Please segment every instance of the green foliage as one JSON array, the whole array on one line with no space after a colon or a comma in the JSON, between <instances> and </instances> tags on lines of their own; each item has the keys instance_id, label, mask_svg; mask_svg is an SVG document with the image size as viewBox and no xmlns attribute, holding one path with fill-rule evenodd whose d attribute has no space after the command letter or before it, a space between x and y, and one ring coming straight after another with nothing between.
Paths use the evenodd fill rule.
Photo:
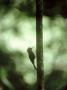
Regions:
<instances>
[{"instance_id":1,"label":"green foliage","mask_svg":"<svg viewBox=\"0 0 67 90\"><path fill-rule=\"evenodd\" d=\"M65 76L63 71L59 71L56 70L52 71L52 73L46 77L45 84L45 86L46 90L51 90L49 89L54 90L61 90L62 87L66 85L67 81L67 76Z\"/></svg>"},{"instance_id":2,"label":"green foliage","mask_svg":"<svg viewBox=\"0 0 67 90\"><path fill-rule=\"evenodd\" d=\"M35 52L36 38L35 34L36 35L35 29L36 29L35 21L35 17L29 17L36 14L34 14L35 10L35 2L32 0L21 0L21 3L20 0L17 0L17 4L15 4L19 7L13 6L13 4L10 4L6 5L3 1L6 2L6 0L0 0L2 1L0 6L1 11L0 14L0 83L3 84L3 87L8 88L3 90L14 90L12 89L19 90L33 90L35 89L37 84L36 83L36 71L33 67L29 60L27 53L27 51L26 51L29 46L32 46L33 48L34 54ZM67 65L67 29L66 31L67 25L67 21L63 17L59 16L54 17L52 21L49 17L44 16L43 21L43 27L44 35L43 33L44 49L44 66L45 78L46 90L59 90L66 85L67 81L67 69L66 71ZM6 83L4 83L4 77ZM11 84L7 84L8 81ZM58 71L53 71L56 69ZM21 9L19 10L18 8L19 8Z\"/></svg>"}]
</instances>

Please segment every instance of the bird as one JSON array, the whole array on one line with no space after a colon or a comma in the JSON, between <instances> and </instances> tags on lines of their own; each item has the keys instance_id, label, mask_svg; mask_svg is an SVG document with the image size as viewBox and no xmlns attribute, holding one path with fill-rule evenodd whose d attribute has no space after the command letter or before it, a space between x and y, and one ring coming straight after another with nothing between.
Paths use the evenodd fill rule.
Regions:
<instances>
[{"instance_id":1,"label":"bird","mask_svg":"<svg viewBox=\"0 0 67 90\"><path fill-rule=\"evenodd\" d=\"M29 47L27 50L29 58L35 69L36 69L36 67L34 63L35 58L35 54L33 53L32 48Z\"/></svg>"}]
</instances>

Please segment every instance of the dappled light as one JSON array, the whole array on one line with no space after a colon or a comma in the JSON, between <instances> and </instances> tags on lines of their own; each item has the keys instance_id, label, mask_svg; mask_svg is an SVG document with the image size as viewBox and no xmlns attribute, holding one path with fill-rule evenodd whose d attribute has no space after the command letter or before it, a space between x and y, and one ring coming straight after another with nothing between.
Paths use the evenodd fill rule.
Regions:
<instances>
[{"instance_id":1,"label":"dappled light","mask_svg":"<svg viewBox=\"0 0 67 90\"><path fill-rule=\"evenodd\" d=\"M31 8L30 11L27 8L24 10L28 10L27 12L22 10L20 12L19 9L16 7L19 7L20 4L25 6L29 6L27 4L28 1L26 0L15 0L15 3L14 3L12 8L7 11L5 15L4 12L4 6L2 10L1 8L0 17L0 82L3 85L0 84L0 88L2 88L2 85L6 88L2 90L34 90L35 87L36 89L37 79L36 71L34 68L32 64L29 59L28 55L27 50L29 47L32 47L33 51L35 54L36 56L36 23L35 14L33 14L35 11L35 6L34 8L31 4L32 9L33 7L33 12ZM44 90L61 90L67 83L67 19L66 19L61 15L60 14L53 17L55 18L51 19L49 16L44 15L43 18L43 40L44 64L44 72L46 80L45 83L46 83L45 85L46 89ZM32 2L34 2L33 0L29 0ZM35 66L36 64L36 58L35 60ZM58 77L60 77L60 81L59 79ZM58 75L55 74L59 73L58 74ZM32 14L31 16L29 15ZM32 3L34 4L36 3ZM56 79L57 77L57 81ZM16 85L15 83L16 81ZM22 4L21 3L22 1Z\"/></svg>"}]
</instances>

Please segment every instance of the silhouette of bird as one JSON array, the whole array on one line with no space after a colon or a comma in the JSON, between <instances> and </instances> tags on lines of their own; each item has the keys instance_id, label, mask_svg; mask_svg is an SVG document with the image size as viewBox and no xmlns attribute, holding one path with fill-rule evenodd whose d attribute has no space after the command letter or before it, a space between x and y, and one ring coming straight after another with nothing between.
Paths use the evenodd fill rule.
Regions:
<instances>
[{"instance_id":1,"label":"silhouette of bird","mask_svg":"<svg viewBox=\"0 0 67 90\"><path fill-rule=\"evenodd\" d=\"M27 50L29 58L35 69L36 69L36 67L34 63L35 58L35 54L33 53L32 48L28 48Z\"/></svg>"}]
</instances>

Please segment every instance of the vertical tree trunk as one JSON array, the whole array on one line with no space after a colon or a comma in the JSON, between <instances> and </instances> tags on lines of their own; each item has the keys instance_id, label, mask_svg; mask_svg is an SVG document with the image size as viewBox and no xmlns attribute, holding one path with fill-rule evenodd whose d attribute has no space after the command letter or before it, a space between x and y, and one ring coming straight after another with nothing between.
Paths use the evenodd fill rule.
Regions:
<instances>
[{"instance_id":1,"label":"vertical tree trunk","mask_svg":"<svg viewBox=\"0 0 67 90\"><path fill-rule=\"evenodd\" d=\"M36 49L37 63L37 90L45 90L44 87L44 71L43 58L43 35L42 26L42 22L43 10L42 12L43 8L43 0L36 0Z\"/></svg>"}]
</instances>

